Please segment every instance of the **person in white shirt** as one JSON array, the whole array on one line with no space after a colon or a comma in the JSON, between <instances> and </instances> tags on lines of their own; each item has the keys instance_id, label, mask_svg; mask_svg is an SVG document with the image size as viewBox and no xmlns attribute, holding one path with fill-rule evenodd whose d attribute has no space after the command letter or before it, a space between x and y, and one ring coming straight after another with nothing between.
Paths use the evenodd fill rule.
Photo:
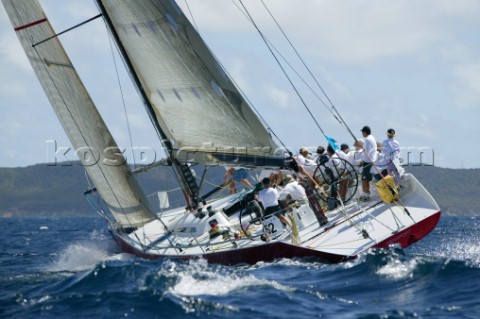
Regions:
<instances>
[{"instance_id":1,"label":"person in white shirt","mask_svg":"<svg viewBox=\"0 0 480 319\"><path fill-rule=\"evenodd\" d=\"M394 129L391 128L387 130L387 139L383 142L381 150L381 154L383 154L383 161L385 166L388 171L388 174L393 176L397 184L398 184L400 176L403 174L404 170L400 165L402 160L400 153L400 146L398 141L394 138L396 133Z\"/></svg>"},{"instance_id":2,"label":"person in white shirt","mask_svg":"<svg viewBox=\"0 0 480 319\"><path fill-rule=\"evenodd\" d=\"M357 139L354 143L355 150L351 152L350 159L352 164L359 173L362 171L359 168L358 170L361 160L362 162L362 156L364 144L364 140L362 139Z\"/></svg>"},{"instance_id":3,"label":"person in white shirt","mask_svg":"<svg viewBox=\"0 0 480 319\"><path fill-rule=\"evenodd\" d=\"M349 146L346 144L341 144L340 149L337 153L338 157L343 160L352 165L352 167L345 163L341 163L343 168L350 171L355 170L354 159L355 152L350 152ZM339 181L339 194L343 202L345 201L347 192L348 190L348 186L353 182L349 174L344 174L343 178Z\"/></svg>"},{"instance_id":4,"label":"person in white shirt","mask_svg":"<svg viewBox=\"0 0 480 319\"><path fill-rule=\"evenodd\" d=\"M325 155L325 148L322 146L318 146L318 147L315 154L312 155L312 158L315 163L317 163L319 158L323 155Z\"/></svg>"},{"instance_id":5,"label":"person in white shirt","mask_svg":"<svg viewBox=\"0 0 480 319\"><path fill-rule=\"evenodd\" d=\"M357 155L357 147L355 151L351 151L349 145L344 143L345 144L341 144L340 149L341 150L336 152L339 158L344 160L349 163L344 165L346 166L344 167L349 170L355 169L355 166L358 166L359 162L358 160L356 164L355 157L359 157L359 155ZM348 164L352 166L350 167Z\"/></svg>"},{"instance_id":6,"label":"person in white shirt","mask_svg":"<svg viewBox=\"0 0 480 319\"><path fill-rule=\"evenodd\" d=\"M345 168L340 159L339 160L340 157L336 151L331 147L333 146L328 145L327 149L327 153L329 157L329 161L325 164L325 168L329 168L333 175L329 177L333 178L337 178L340 174L342 174Z\"/></svg>"},{"instance_id":7,"label":"person in white shirt","mask_svg":"<svg viewBox=\"0 0 480 319\"><path fill-rule=\"evenodd\" d=\"M274 188L270 187L271 183L270 179L267 177L262 180L263 187L265 188L258 193L258 201L261 202L265 211L265 216L268 216L277 212L281 210L278 202L279 196L278 191Z\"/></svg>"},{"instance_id":8,"label":"person in white shirt","mask_svg":"<svg viewBox=\"0 0 480 319\"><path fill-rule=\"evenodd\" d=\"M316 162L313 160L307 148L303 147L299 149L299 154L294 157L298 165L299 169L299 177L303 179L303 178L307 178L307 175L313 175L315 170L317 166Z\"/></svg>"},{"instance_id":9,"label":"person in white shirt","mask_svg":"<svg viewBox=\"0 0 480 319\"><path fill-rule=\"evenodd\" d=\"M349 146L347 144L343 143L342 143L338 152L337 150L337 154L339 157L340 158L346 161L350 162L349 153Z\"/></svg>"},{"instance_id":10,"label":"person in white shirt","mask_svg":"<svg viewBox=\"0 0 480 319\"><path fill-rule=\"evenodd\" d=\"M394 138L396 133L394 129L391 128L387 130L387 139L383 141L381 152L384 156L389 158L392 159L396 156L400 154L400 146L398 141Z\"/></svg>"},{"instance_id":11,"label":"person in white shirt","mask_svg":"<svg viewBox=\"0 0 480 319\"><path fill-rule=\"evenodd\" d=\"M308 149L304 147L301 147L299 151L299 155L297 155L297 158L300 163L301 164L305 166L311 165L315 165L315 161L314 161L312 156Z\"/></svg>"},{"instance_id":12,"label":"person in white shirt","mask_svg":"<svg viewBox=\"0 0 480 319\"><path fill-rule=\"evenodd\" d=\"M295 180L292 175L289 174L285 176L284 182L285 186L279 195L279 199L283 201L283 200L287 200L306 201L308 200L304 187L299 184L298 181Z\"/></svg>"},{"instance_id":13,"label":"person in white shirt","mask_svg":"<svg viewBox=\"0 0 480 319\"><path fill-rule=\"evenodd\" d=\"M369 126L364 126L361 131L365 141L362 154L362 159L359 166L363 167L362 168L362 188L363 194L359 198L360 201L370 201L370 181L372 181L373 177L371 173L372 165L377 159L378 154L377 149L377 144L375 138L371 134L371 130Z\"/></svg>"}]
</instances>

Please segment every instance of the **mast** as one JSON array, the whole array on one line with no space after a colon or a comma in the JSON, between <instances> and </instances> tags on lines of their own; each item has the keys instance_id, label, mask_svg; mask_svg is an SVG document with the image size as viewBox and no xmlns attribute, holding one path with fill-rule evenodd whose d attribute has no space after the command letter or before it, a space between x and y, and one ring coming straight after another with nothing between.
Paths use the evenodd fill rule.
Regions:
<instances>
[{"instance_id":1,"label":"mast","mask_svg":"<svg viewBox=\"0 0 480 319\"><path fill-rule=\"evenodd\" d=\"M179 182L187 197L187 202L192 199L191 209L199 202L196 180L191 173L188 163L204 163L208 165L232 165L236 166L278 168L287 167L288 156L276 144L263 124L226 73L209 48L178 6L173 0L97 0L97 4L112 34L136 86L144 102L146 109L162 143L166 148Z\"/></svg>"},{"instance_id":2,"label":"mast","mask_svg":"<svg viewBox=\"0 0 480 319\"><path fill-rule=\"evenodd\" d=\"M194 178L191 173L190 169L187 164L181 162L175 157L171 141L170 141L155 117L155 111L147 95L128 55L114 27L110 17L101 0L96 0L97 4L112 35L128 68L128 70L136 86L146 108L149 116L161 141L162 145L166 148L177 178L185 194L187 202L191 208L195 209L198 202L197 196L198 192L198 187ZM190 197L194 201L192 206L189 202Z\"/></svg>"}]
</instances>

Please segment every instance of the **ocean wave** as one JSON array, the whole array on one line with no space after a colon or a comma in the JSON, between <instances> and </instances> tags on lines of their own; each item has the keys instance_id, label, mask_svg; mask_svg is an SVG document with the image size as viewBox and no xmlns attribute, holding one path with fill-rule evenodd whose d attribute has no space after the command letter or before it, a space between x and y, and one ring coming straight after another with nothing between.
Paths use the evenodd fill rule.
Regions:
<instances>
[{"instance_id":1,"label":"ocean wave","mask_svg":"<svg viewBox=\"0 0 480 319\"><path fill-rule=\"evenodd\" d=\"M0 277L0 315L9 318L63 317L67 314L83 317L183 318L187 317L230 318L308 318L318 316L330 318L458 318L463 317L476 318L480 316L477 297L480 292L479 271L479 249L476 245L480 236L475 223L470 220L445 218L434 232L415 245L404 250L398 248L369 250L353 260L341 264L325 265L312 258L281 259L271 262L261 262L254 265L227 266L208 264L205 260L185 261L168 259L151 261L118 252L113 240L106 230L90 231L97 226L89 220L59 220L48 224L49 230L39 231L39 227L47 224L45 220L11 226L3 242L6 251L0 254L4 275Z\"/></svg>"},{"instance_id":2,"label":"ocean wave","mask_svg":"<svg viewBox=\"0 0 480 319\"><path fill-rule=\"evenodd\" d=\"M58 253L55 261L44 270L52 272L78 272L91 269L101 262L114 257L118 250L118 249L113 241L97 231L93 231L86 240L81 240L70 243Z\"/></svg>"},{"instance_id":3,"label":"ocean wave","mask_svg":"<svg viewBox=\"0 0 480 319\"><path fill-rule=\"evenodd\" d=\"M191 262L181 270L176 272L178 279L176 284L168 290L175 295L188 296L211 295L226 295L241 290L246 290L252 287L268 287L275 290L288 291L293 291L293 288L280 284L272 280L265 280L243 272L237 272L233 270L227 270L226 266L221 268L217 267L210 268L205 260L197 260Z\"/></svg>"}]
</instances>

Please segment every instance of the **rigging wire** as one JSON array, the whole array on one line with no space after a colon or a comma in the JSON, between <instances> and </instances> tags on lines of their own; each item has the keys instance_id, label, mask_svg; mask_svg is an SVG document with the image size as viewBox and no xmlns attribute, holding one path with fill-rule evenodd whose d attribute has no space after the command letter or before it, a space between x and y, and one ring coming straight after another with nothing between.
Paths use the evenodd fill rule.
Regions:
<instances>
[{"instance_id":1,"label":"rigging wire","mask_svg":"<svg viewBox=\"0 0 480 319\"><path fill-rule=\"evenodd\" d=\"M260 119L266 127L269 132L273 135L288 153L288 149L285 143L281 140L268 123L245 93L231 75L212 50L209 51L213 56L222 69L234 85L242 96L245 101L249 104ZM188 5L187 0L185 0L188 9L194 25L196 31L200 34L199 29L195 21L192 11Z\"/></svg>"},{"instance_id":2,"label":"rigging wire","mask_svg":"<svg viewBox=\"0 0 480 319\"><path fill-rule=\"evenodd\" d=\"M130 144L132 155L134 167L135 170L137 168L135 156L134 152L134 148L131 130L130 123L127 110L125 99L118 69L118 66L116 61L115 54L113 47L111 35L107 31L112 58L114 65L117 79L120 91L125 117ZM127 164L128 166L128 161Z\"/></svg>"},{"instance_id":3,"label":"rigging wire","mask_svg":"<svg viewBox=\"0 0 480 319\"><path fill-rule=\"evenodd\" d=\"M30 34L30 41L32 45L32 49L37 56L37 59L31 60L37 63L37 69L43 69L53 85L53 88L49 87L46 88L46 95L52 98L55 96L54 92L56 92L63 103L75 126L76 126L80 136L84 143L90 148L86 138L81 130L79 125L75 119L73 115L72 111L68 106L68 104L61 92L54 78L51 73L47 67L45 67L44 59L40 58L43 56L39 52L37 48L34 44L33 38ZM111 184L108 180L104 171L103 171L101 166L98 167L113 195L119 207L125 216L127 222L131 225L129 218L121 204L118 197L113 188ZM22 21L21 17L17 10L17 6L13 5L17 18ZM74 134L67 127L66 130L70 135ZM74 69L73 65L69 65Z\"/></svg>"},{"instance_id":4,"label":"rigging wire","mask_svg":"<svg viewBox=\"0 0 480 319\"><path fill-rule=\"evenodd\" d=\"M340 121L333 112L332 110L318 94L312 87L296 69L287 59L273 43L265 36L265 38L269 44L283 61L296 75L310 91L320 102L325 108L329 113L341 123ZM230 0L244 16L251 24L251 21L247 15L238 5L234 0Z\"/></svg>"},{"instance_id":5,"label":"rigging wire","mask_svg":"<svg viewBox=\"0 0 480 319\"><path fill-rule=\"evenodd\" d=\"M306 69L316 84L330 104L332 109L335 113L331 112L332 114L339 122L342 125L346 128L353 138L355 142L358 140L335 106L331 100L328 96L323 88L296 48L291 41L281 26L268 8L264 1L265 0L260 0L263 5L281 32L282 34ZM369 156L365 152L365 154L379 174L384 182L388 185L386 181L380 171L377 165L371 160ZM405 212L410 216L407 209L404 204L399 201L398 200L397 204L403 207ZM390 212L391 211L396 222L397 218L391 207L389 203Z\"/></svg>"},{"instance_id":6,"label":"rigging wire","mask_svg":"<svg viewBox=\"0 0 480 319\"><path fill-rule=\"evenodd\" d=\"M298 97L313 120L317 127L324 136L325 133L311 111L306 102L300 93L290 77L281 63L276 55L273 51L268 42L265 36L253 19L249 12L241 0L239 1L248 17L251 22L261 37L265 44L277 63L280 68L292 87Z\"/></svg>"},{"instance_id":7,"label":"rigging wire","mask_svg":"<svg viewBox=\"0 0 480 319\"><path fill-rule=\"evenodd\" d=\"M307 71L330 104L332 110L336 113L331 112L333 116L337 119L342 126L343 124L350 134L351 134L355 141L357 141L356 137L351 130L325 91L319 82L316 77L308 66L303 58L291 41L287 35L284 30L273 15L263 0L261 2L281 32L284 37L291 47Z\"/></svg>"},{"instance_id":8,"label":"rigging wire","mask_svg":"<svg viewBox=\"0 0 480 319\"><path fill-rule=\"evenodd\" d=\"M334 105L324 90L311 70L308 66L305 61L291 41L287 35L284 30L273 15L263 0L261 0L261 2L270 16L277 26L278 28L297 56L302 63L305 68L308 72L319 88L326 98L332 107Z\"/></svg>"},{"instance_id":9,"label":"rigging wire","mask_svg":"<svg viewBox=\"0 0 480 319\"><path fill-rule=\"evenodd\" d=\"M193 24L195 28L197 31L198 33L198 27L195 19L194 18L193 14L191 10L187 0L184 1L187 8L189 12L192 19Z\"/></svg>"},{"instance_id":10,"label":"rigging wire","mask_svg":"<svg viewBox=\"0 0 480 319\"><path fill-rule=\"evenodd\" d=\"M127 72L130 78L132 84L141 100L146 107L147 101L143 97L141 90L134 78L134 76L131 72ZM120 46L116 45L117 50L122 61L125 69L129 71L129 67L126 60L121 51ZM159 131L156 130L158 135L160 138L162 146L166 156L170 157L169 149L165 147L163 139ZM148 116L153 127L157 128L156 122L151 113L147 111ZM175 171L173 165L167 165L170 166L176 178L178 183L181 184L180 180ZM107 33L111 36L113 36L111 32L107 32L110 30L107 22L104 17L105 26L106 24ZM167 230L168 229L161 218L158 218Z\"/></svg>"},{"instance_id":11,"label":"rigging wire","mask_svg":"<svg viewBox=\"0 0 480 319\"><path fill-rule=\"evenodd\" d=\"M326 93L315 76L289 38L283 29L268 8L263 0L261 0L263 5L283 35L294 51L297 56L321 91L330 104L332 110L336 113L330 112L340 124L344 126L356 142L358 141L356 137ZM250 14L241 0L239 0L248 18L257 30L268 48L297 94L319 129L323 134L326 137L324 132L313 115L291 80L276 56L273 52L268 40L260 30ZM365 153L370 161L381 177L386 184L386 182L378 167L369 157L366 153ZM397 202L398 205L402 206L408 214L408 211L403 203ZM324 106L328 108L321 98L317 96ZM307 87L311 87L307 85Z\"/></svg>"},{"instance_id":12,"label":"rigging wire","mask_svg":"<svg viewBox=\"0 0 480 319\"><path fill-rule=\"evenodd\" d=\"M123 63L124 67L128 74L132 84L145 107L147 105L147 101L143 97L141 88L140 88L135 80L134 75L129 71L130 69L127 62L126 58L122 55L121 49L117 42L114 39L113 43L117 44L116 47L119 55ZM156 129L157 134L159 137L164 151L166 156L169 156L168 150L163 143L164 141L160 133ZM148 116L153 127L157 128L155 120L150 112L147 111ZM112 30L112 33L104 15L104 21L106 26L107 32L109 36L114 37ZM97 8L100 10L101 12L101 8Z\"/></svg>"},{"instance_id":13,"label":"rigging wire","mask_svg":"<svg viewBox=\"0 0 480 319\"><path fill-rule=\"evenodd\" d=\"M72 112L68 106L68 104L61 92L54 78L48 69L44 66L43 59L41 59L41 55L38 51L37 47L33 47L38 59L38 68L43 68L45 72L48 76L53 85L53 88L48 88L47 97L49 94L52 98L55 96L54 92L56 92L65 106L68 113L76 127L83 141L87 147L92 148L88 143L86 138L81 130L79 125L75 119ZM116 202L124 215L127 222L132 225L127 214L118 197L114 190L113 186L107 178L106 174L102 168L99 164L98 168L111 191ZM71 135L74 133L67 128L69 134ZM31 39L31 40L33 44L33 39Z\"/></svg>"}]
</instances>

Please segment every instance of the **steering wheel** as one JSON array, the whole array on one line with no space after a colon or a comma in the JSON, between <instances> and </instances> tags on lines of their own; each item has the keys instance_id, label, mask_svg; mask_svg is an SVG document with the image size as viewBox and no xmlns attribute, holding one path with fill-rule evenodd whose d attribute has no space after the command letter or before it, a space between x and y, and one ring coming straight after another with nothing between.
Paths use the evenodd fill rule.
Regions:
<instances>
[{"instance_id":1,"label":"steering wheel","mask_svg":"<svg viewBox=\"0 0 480 319\"><path fill-rule=\"evenodd\" d=\"M253 224L257 225L261 225L263 217L263 211L259 204L256 200L252 200L246 204L246 208L242 207L239 213L239 221L240 227L245 236L249 237L252 241L251 234L247 231L249 227L249 226ZM242 219L247 216L251 218L250 219L245 230L242 220Z\"/></svg>"},{"instance_id":2,"label":"steering wheel","mask_svg":"<svg viewBox=\"0 0 480 319\"><path fill-rule=\"evenodd\" d=\"M321 187L323 187L325 194L329 194L332 188L337 190L341 187L346 187L346 193L344 203L348 202L353 197L357 190L359 182L358 175L353 165L344 159L339 158L335 158L335 161L339 161L339 164L332 167L326 167L327 162L319 162L314 172L313 177ZM322 201L327 202L328 198L320 193L320 197Z\"/></svg>"}]
</instances>

